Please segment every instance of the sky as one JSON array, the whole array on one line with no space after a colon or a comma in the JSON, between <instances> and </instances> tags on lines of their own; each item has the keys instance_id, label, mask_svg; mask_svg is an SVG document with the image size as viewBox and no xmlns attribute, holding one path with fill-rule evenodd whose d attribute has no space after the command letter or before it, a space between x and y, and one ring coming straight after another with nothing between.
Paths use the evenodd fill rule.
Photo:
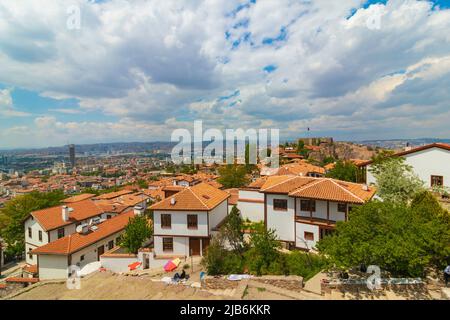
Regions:
<instances>
[{"instance_id":1,"label":"sky","mask_svg":"<svg viewBox=\"0 0 450 320\"><path fill-rule=\"evenodd\" d=\"M369 1L363 0L189 0L132 0L58 0L0 0L0 149L106 142L147 141L169 141L173 130L180 128L192 129L194 120L202 120L204 128L256 128L279 128L282 140L305 136L332 136L339 140L352 140L429 137L450 139L450 0L431 1L407 0Z\"/></svg>"}]
</instances>

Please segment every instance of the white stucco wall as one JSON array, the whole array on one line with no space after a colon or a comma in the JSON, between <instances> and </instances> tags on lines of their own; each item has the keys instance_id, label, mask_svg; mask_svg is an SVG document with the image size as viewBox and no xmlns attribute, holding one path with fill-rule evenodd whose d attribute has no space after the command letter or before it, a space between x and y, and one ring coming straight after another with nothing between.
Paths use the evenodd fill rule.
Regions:
<instances>
[{"instance_id":1,"label":"white stucco wall","mask_svg":"<svg viewBox=\"0 0 450 320\"><path fill-rule=\"evenodd\" d=\"M267 228L275 230L279 240L293 242L295 241L294 236L294 217L295 211L294 204L294 199L285 195L267 194ZM287 211L275 211L273 208L273 199L287 199L288 209Z\"/></svg>"},{"instance_id":2,"label":"white stucco wall","mask_svg":"<svg viewBox=\"0 0 450 320\"><path fill-rule=\"evenodd\" d=\"M173 238L173 252L171 252L163 251L163 243L162 241L163 237L161 236L154 236L154 251L156 255L181 255L188 256L189 254L189 238L187 237L170 237L168 238Z\"/></svg>"},{"instance_id":3,"label":"white stucco wall","mask_svg":"<svg viewBox=\"0 0 450 320\"><path fill-rule=\"evenodd\" d=\"M243 190L239 190L239 196L237 206L241 213L241 215L244 220L248 219L252 222L259 222L264 220L264 203L259 202L264 200L264 194L257 191ZM254 202L250 202L253 200Z\"/></svg>"},{"instance_id":4,"label":"white stucco wall","mask_svg":"<svg viewBox=\"0 0 450 320\"><path fill-rule=\"evenodd\" d=\"M319 231L319 227L315 225L300 223L296 223L296 247L306 249L313 249L318 241L320 236ZM304 239L304 233L306 232L310 232L314 234L314 241Z\"/></svg>"},{"instance_id":5,"label":"white stucco wall","mask_svg":"<svg viewBox=\"0 0 450 320\"><path fill-rule=\"evenodd\" d=\"M225 200L219 205L213 209L209 212L209 231L214 228L221 222L224 220L228 213L227 206L227 201Z\"/></svg>"},{"instance_id":6,"label":"white stucco wall","mask_svg":"<svg viewBox=\"0 0 450 320\"><path fill-rule=\"evenodd\" d=\"M108 270L118 273L125 272L129 271L129 265L135 262L139 262L137 257L101 257L100 259L102 267L106 268Z\"/></svg>"},{"instance_id":7,"label":"white stucco wall","mask_svg":"<svg viewBox=\"0 0 450 320\"><path fill-rule=\"evenodd\" d=\"M64 279L68 277L68 257L60 255L39 255L39 277L41 280L56 279Z\"/></svg>"},{"instance_id":8,"label":"white stucco wall","mask_svg":"<svg viewBox=\"0 0 450 320\"><path fill-rule=\"evenodd\" d=\"M47 232L43 230L43 229L37 221L37 220L32 217L28 217L24 223L25 233L25 243L26 263L31 265L37 263L37 257L33 254L31 259L28 253L30 249L33 250L38 247L44 245L48 243L48 236ZM32 232L32 237L30 238L28 234L28 228L31 228ZM42 233L42 241L39 241L39 231L43 232Z\"/></svg>"},{"instance_id":9,"label":"white stucco wall","mask_svg":"<svg viewBox=\"0 0 450 320\"><path fill-rule=\"evenodd\" d=\"M154 235L169 235L192 236L208 236L208 229L207 212L199 211L158 211L154 210ZM187 225L187 215L192 214L197 215L198 227L197 229L189 229ZM171 228L161 228L161 214L171 214Z\"/></svg>"},{"instance_id":10,"label":"white stucco wall","mask_svg":"<svg viewBox=\"0 0 450 320\"><path fill-rule=\"evenodd\" d=\"M345 221L345 213L341 212L338 212L338 203L329 201L329 216L330 220L335 221ZM313 218L327 219L327 202L325 201L316 200L316 211L312 212ZM305 199L297 198L297 215L303 217L310 218L310 211L301 211L301 200L307 200Z\"/></svg>"},{"instance_id":11,"label":"white stucco wall","mask_svg":"<svg viewBox=\"0 0 450 320\"><path fill-rule=\"evenodd\" d=\"M414 171L425 184L426 187L431 187L431 175L443 176L444 180L444 186L450 187L450 151L437 148L428 149L416 152L403 156L405 159L405 163L413 167ZM367 169L367 184L373 184L377 182L370 171L370 164Z\"/></svg>"}]
</instances>

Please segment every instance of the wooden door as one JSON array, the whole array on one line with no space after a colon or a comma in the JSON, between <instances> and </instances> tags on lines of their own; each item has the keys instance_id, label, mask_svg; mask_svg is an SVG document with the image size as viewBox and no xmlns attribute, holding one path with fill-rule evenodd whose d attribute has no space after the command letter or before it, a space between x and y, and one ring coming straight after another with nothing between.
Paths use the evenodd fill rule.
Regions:
<instances>
[{"instance_id":1,"label":"wooden door","mask_svg":"<svg viewBox=\"0 0 450 320\"><path fill-rule=\"evenodd\" d=\"M191 255L196 256L200 255L200 239L198 238L189 238L189 251Z\"/></svg>"},{"instance_id":2,"label":"wooden door","mask_svg":"<svg viewBox=\"0 0 450 320\"><path fill-rule=\"evenodd\" d=\"M104 252L104 246L100 246L99 248L98 246L97 253L98 257L98 261L100 261L100 257Z\"/></svg>"},{"instance_id":3,"label":"wooden door","mask_svg":"<svg viewBox=\"0 0 450 320\"><path fill-rule=\"evenodd\" d=\"M210 241L210 239L208 238L203 238L202 241L202 250L203 256L206 252L207 247L208 248Z\"/></svg>"}]
</instances>

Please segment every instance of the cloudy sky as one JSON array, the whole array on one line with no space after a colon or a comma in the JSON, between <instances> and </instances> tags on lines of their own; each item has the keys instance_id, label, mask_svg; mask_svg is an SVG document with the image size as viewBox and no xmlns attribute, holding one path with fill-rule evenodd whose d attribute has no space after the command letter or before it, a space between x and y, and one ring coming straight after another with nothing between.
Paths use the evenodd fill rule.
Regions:
<instances>
[{"instance_id":1,"label":"cloudy sky","mask_svg":"<svg viewBox=\"0 0 450 320\"><path fill-rule=\"evenodd\" d=\"M338 139L372 139L430 137L450 138L450 0L429 1L409 0L372 1L360 0L189 0L105 0L99 1L77 0L0 0L0 148L35 147L80 143L169 140L172 129L191 128L194 120L203 120L205 128L279 128L282 139L303 136L309 126L312 135L331 135Z\"/></svg>"}]
</instances>

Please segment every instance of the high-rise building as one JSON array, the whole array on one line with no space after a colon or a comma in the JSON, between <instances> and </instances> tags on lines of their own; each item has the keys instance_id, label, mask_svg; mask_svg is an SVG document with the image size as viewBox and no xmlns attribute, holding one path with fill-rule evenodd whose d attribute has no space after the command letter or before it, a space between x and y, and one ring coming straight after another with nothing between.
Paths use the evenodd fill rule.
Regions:
<instances>
[{"instance_id":1,"label":"high-rise building","mask_svg":"<svg viewBox=\"0 0 450 320\"><path fill-rule=\"evenodd\" d=\"M69 158L72 169L73 168L75 167L75 146L74 144L70 144L69 147Z\"/></svg>"}]
</instances>

